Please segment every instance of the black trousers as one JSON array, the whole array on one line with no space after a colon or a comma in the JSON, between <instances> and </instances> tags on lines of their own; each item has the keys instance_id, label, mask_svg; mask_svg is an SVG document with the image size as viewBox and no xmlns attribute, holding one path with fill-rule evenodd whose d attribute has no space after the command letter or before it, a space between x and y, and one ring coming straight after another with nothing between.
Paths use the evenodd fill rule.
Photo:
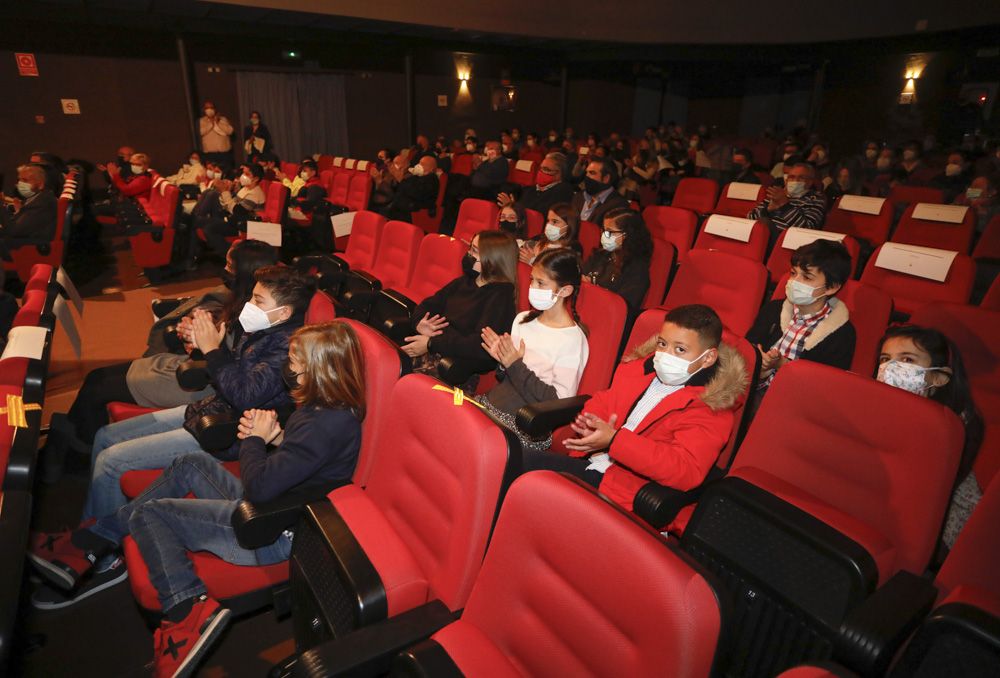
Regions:
<instances>
[{"instance_id":1,"label":"black trousers","mask_svg":"<svg viewBox=\"0 0 1000 678\"><path fill-rule=\"evenodd\" d=\"M595 488L599 487L604 475L596 470L586 470L591 461L586 457L580 458L552 452L523 449L522 456L522 467L524 473L535 470L550 470L563 473L567 473L580 479Z\"/></svg>"},{"instance_id":2,"label":"black trousers","mask_svg":"<svg viewBox=\"0 0 1000 678\"><path fill-rule=\"evenodd\" d=\"M132 362L121 363L94 369L86 377L67 415L70 422L74 425L77 437L82 442L92 445L95 434L98 430L109 423L106 407L109 402L124 402L136 404L135 400L127 387L126 374Z\"/></svg>"}]
</instances>

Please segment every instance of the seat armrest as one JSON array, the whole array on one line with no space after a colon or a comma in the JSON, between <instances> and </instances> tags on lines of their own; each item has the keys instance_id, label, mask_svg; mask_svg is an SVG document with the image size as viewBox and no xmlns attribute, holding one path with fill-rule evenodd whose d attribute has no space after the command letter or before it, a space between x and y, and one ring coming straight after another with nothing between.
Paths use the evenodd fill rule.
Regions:
<instances>
[{"instance_id":1,"label":"seat armrest","mask_svg":"<svg viewBox=\"0 0 1000 678\"><path fill-rule=\"evenodd\" d=\"M516 414L516 423L518 428L532 438L544 438L555 430L572 422L590 398L589 394L551 400L522 407Z\"/></svg>"},{"instance_id":2,"label":"seat armrest","mask_svg":"<svg viewBox=\"0 0 1000 678\"><path fill-rule=\"evenodd\" d=\"M396 654L429 637L455 620L455 616L439 599L428 603L381 622L361 628L343 637L326 642L302 654L297 662L292 675L296 678L315 678L344 675L359 676L376 676L388 673Z\"/></svg>"},{"instance_id":3,"label":"seat armrest","mask_svg":"<svg viewBox=\"0 0 1000 678\"><path fill-rule=\"evenodd\" d=\"M238 418L234 419L231 413L223 414L205 414L195 422L192 433L203 449L207 451L219 451L228 449L236 442L238 429Z\"/></svg>"},{"instance_id":4,"label":"seat armrest","mask_svg":"<svg viewBox=\"0 0 1000 678\"><path fill-rule=\"evenodd\" d=\"M654 481L648 481L636 494L633 500L633 512L653 527L661 530L671 523L681 509L695 502L700 494L703 487L699 486L689 491L681 491L658 483Z\"/></svg>"},{"instance_id":5,"label":"seat armrest","mask_svg":"<svg viewBox=\"0 0 1000 678\"><path fill-rule=\"evenodd\" d=\"M373 321L381 321L380 330L396 343L402 345L406 337L414 333L411 319L412 313L417 305L414 301L395 290L383 290L377 300L373 310Z\"/></svg>"},{"instance_id":6,"label":"seat armrest","mask_svg":"<svg viewBox=\"0 0 1000 678\"><path fill-rule=\"evenodd\" d=\"M494 362L485 360L481 361L457 357L447 356L442 358L438 365L438 377L447 384L454 386L459 386L467 382L473 375L486 373L492 371L497 366Z\"/></svg>"},{"instance_id":7,"label":"seat armrest","mask_svg":"<svg viewBox=\"0 0 1000 678\"><path fill-rule=\"evenodd\" d=\"M284 531L293 527L298 520L303 508L308 501L306 497L286 495L269 502L253 503L245 499L240 501L232 514L231 523L240 546L246 549L255 549L274 543Z\"/></svg>"},{"instance_id":8,"label":"seat armrest","mask_svg":"<svg viewBox=\"0 0 1000 678\"><path fill-rule=\"evenodd\" d=\"M837 660L864 675L883 675L901 646L932 608L938 591L930 580L905 571L899 571L881 587L847 614L841 624L837 639L835 654Z\"/></svg>"},{"instance_id":9,"label":"seat armrest","mask_svg":"<svg viewBox=\"0 0 1000 678\"><path fill-rule=\"evenodd\" d=\"M199 391L205 389L210 383L210 379L207 366L207 362L203 360L190 360L180 364L177 369L176 374L176 378L178 383L181 388L187 391Z\"/></svg>"}]
</instances>

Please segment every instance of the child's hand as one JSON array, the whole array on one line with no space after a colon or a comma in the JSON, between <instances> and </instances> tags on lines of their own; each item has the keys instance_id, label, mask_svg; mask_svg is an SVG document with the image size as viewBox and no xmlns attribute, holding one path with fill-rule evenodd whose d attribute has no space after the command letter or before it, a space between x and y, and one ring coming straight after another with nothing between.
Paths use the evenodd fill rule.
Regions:
<instances>
[{"instance_id":1,"label":"child's hand","mask_svg":"<svg viewBox=\"0 0 1000 678\"><path fill-rule=\"evenodd\" d=\"M565 440L564 444L567 449L589 453L607 449L616 432L617 414L612 414L606 422L593 414L582 414L569 426L579 437Z\"/></svg>"}]
</instances>

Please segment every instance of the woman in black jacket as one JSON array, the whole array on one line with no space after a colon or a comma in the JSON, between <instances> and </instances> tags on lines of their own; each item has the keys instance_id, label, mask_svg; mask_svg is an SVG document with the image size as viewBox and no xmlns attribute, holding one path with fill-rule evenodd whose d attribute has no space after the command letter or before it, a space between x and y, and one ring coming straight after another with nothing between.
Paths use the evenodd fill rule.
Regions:
<instances>
[{"instance_id":1,"label":"woman in black jacket","mask_svg":"<svg viewBox=\"0 0 1000 678\"><path fill-rule=\"evenodd\" d=\"M438 366L443 358L462 359L472 373L481 373L493 369L496 363L482 347L481 333L487 327L510 327L516 313L518 248L512 236L500 231L484 231L473 237L469 251L463 259L463 274L417 306L412 316L415 334L406 338L402 350L414 360L414 371L438 377ZM464 387L474 389L477 378L473 377Z\"/></svg>"},{"instance_id":2,"label":"woman in black jacket","mask_svg":"<svg viewBox=\"0 0 1000 678\"><path fill-rule=\"evenodd\" d=\"M638 314L649 286L649 269L652 250L652 238L641 216L627 207L610 211L604 218L601 240L602 249L594 251L584 265L583 273L591 282L616 293L624 299L627 305L630 319L634 319Z\"/></svg>"},{"instance_id":3,"label":"woman in black jacket","mask_svg":"<svg viewBox=\"0 0 1000 678\"><path fill-rule=\"evenodd\" d=\"M257 111L252 111L250 117L250 124L244 128L243 134L244 142L244 148L248 162L256 162L259 156L264 154L273 152L273 146L270 133L267 127L262 121L261 114Z\"/></svg>"}]
</instances>

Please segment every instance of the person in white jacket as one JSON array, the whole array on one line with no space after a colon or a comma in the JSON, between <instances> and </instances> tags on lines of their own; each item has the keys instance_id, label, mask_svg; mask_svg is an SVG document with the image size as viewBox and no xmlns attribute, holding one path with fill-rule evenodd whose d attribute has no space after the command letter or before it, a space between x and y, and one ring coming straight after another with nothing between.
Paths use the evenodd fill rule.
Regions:
<instances>
[{"instance_id":1,"label":"person in white jacket","mask_svg":"<svg viewBox=\"0 0 1000 678\"><path fill-rule=\"evenodd\" d=\"M212 101L206 101L203 105L203 115L199 122L202 145L203 161L214 161L220 164L226 169L231 168L233 164L231 136L234 130L227 118L219 115Z\"/></svg>"}]
</instances>

